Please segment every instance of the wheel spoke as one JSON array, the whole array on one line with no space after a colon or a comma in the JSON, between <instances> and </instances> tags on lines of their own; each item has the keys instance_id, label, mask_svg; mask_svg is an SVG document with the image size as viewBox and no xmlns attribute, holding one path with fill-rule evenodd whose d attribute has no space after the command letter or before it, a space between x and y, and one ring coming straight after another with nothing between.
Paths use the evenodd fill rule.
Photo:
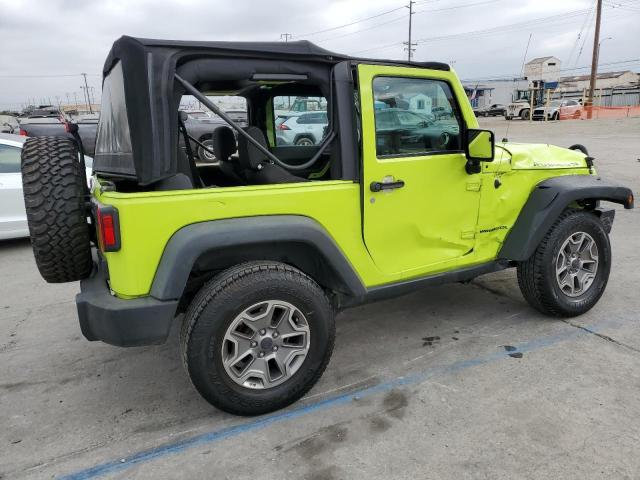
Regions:
<instances>
[{"instance_id":1,"label":"wheel spoke","mask_svg":"<svg viewBox=\"0 0 640 480\"><path fill-rule=\"evenodd\" d=\"M276 300L267 300L246 308L230 324L224 337L222 347L222 357L225 370L235 382L247 388L256 389L270 388L280 384L296 373L306 358L310 344L310 331L306 318L300 310L290 303Z\"/></svg>"},{"instance_id":2,"label":"wheel spoke","mask_svg":"<svg viewBox=\"0 0 640 480\"><path fill-rule=\"evenodd\" d=\"M574 297L584 294L592 285L597 273L598 265L598 252L597 245L593 237L587 233L583 232L576 232L571 235L565 240L560 248L556 258L556 280L559 287L567 296Z\"/></svg>"}]
</instances>

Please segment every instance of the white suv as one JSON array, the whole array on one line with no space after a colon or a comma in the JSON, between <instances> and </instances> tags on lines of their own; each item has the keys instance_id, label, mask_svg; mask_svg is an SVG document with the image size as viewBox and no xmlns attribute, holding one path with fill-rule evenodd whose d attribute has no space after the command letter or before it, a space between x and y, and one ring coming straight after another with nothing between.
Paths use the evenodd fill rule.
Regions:
<instances>
[{"instance_id":1,"label":"white suv","mask_svg":"<svg viewBox=\"0 0 640 480\"><path fill-rule=\"evenodd\" d=\"M284 121L276 125L276 137L278 146L288 145L311 146L319 144L324 136L328 122L327 111L315 111L289 117Z\"/></svg>"}]
</instances>

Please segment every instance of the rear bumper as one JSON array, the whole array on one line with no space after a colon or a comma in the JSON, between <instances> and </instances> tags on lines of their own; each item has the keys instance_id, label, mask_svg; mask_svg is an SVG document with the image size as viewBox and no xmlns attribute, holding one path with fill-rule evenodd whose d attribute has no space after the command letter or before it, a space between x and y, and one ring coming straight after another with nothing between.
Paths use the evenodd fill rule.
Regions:
<instances>
[{"instance_id":1,"label":"rear bumper","mask_svg":"<svg viewBox=\"0 0 640 480\"><path fill-rule=\"evenodd\" d=\"M149 296L140 298L128 299L123 299L113 296L109 290L103 269L96 268L93 275L89 278L81 281L81 291L76 297L76 302L81 330L86 339L93 341L99 340L115 346L139 346L165 343L178 305L178 300L166 301L161 301Z\"/></svg>"}]
</instances>

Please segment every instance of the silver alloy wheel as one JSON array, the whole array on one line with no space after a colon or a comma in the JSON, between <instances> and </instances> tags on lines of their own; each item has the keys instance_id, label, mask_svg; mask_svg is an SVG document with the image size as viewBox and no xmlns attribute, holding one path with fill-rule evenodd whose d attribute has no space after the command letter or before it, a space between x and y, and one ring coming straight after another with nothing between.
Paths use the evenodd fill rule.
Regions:
<instances>
[{"instance_id":1,"label":"silver alloy wheel","mask_svg":"<svg viewBox=\"0 0 640 480\"><path fill-rule=\"evenodd\" d=\"M568 237L562 245L558 253L556 260L556 279L560 288L564 294L570 297L576 297L585 293L592 285L597 273L598 265L598 250L596 242L588 233L582 232L577 232Z\"/></svg>"},{"instance_id":2,"label":"silver alloy wheel","mask_svg":"<svg viewBox=\"0 0 640 480\"><path fill-rule=\"evenodd\" d=\"M314 144L313 140L307 137L302 137L296 141L296 145L301 146L313 146Z\"/></svg>"},{"instance_id":3,"label":"silver alloy wheel","mask_svg":"<svg viewBox=\"0 0 640 480\"><path fill-rule=\"evenodd\" d=\"M227 373L234 382L246 388L263 389L275 387L293 376L303 363L308 353L310 344L310 332L308 323L302 312L296 307L288 302L277 300L268 300L253 305L242 311L233 321L227 329L222 344L222 358L224 367Z\"/></svg>"}]
</instances>

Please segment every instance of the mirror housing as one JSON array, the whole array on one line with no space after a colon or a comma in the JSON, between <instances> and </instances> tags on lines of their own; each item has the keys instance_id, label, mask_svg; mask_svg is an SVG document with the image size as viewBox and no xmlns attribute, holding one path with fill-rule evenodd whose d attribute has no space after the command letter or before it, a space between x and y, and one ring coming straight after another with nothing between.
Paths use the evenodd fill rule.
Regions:
<instances>
[{"instance_id":1,"label":"mirror housing","mask_svg":"<svg viewBox=\"0 0 640 480\"><path fill-rule=\"evenodd\" d=\"M495 154L495 139L494 134L491 130L475 129L467 129L465 132L464 144L465 154L467 161L465 168L468 174L481 173L480 162L489 162L493 161Z\"/></svg>"}]
</instances>

